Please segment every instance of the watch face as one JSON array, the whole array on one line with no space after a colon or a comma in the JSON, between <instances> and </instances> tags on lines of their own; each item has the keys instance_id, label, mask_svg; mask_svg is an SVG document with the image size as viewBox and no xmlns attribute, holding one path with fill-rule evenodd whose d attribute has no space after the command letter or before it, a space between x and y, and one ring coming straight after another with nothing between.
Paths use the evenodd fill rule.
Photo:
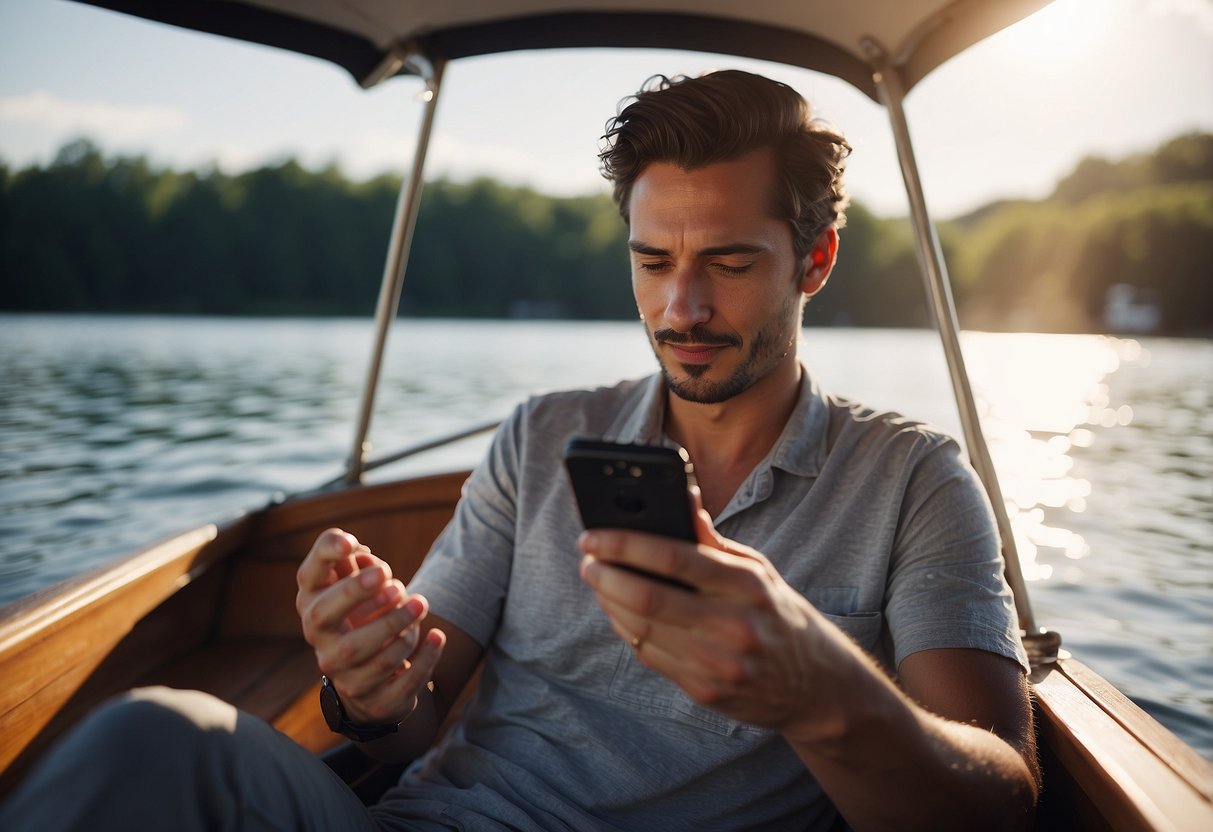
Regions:
<instances>
[{"instance_id":1,"label":"watch face","mask_svg":"<svg viewBox=\"0 0 1213 832\"><path fill-rule=\"evenodd\" d=\"M320 692L320 701L322 713L329 729L336 733L341 733L345 722L344 716L339 699L336 692L327 677L322 677L322 684Z\"/></svg>"}]
</instances>

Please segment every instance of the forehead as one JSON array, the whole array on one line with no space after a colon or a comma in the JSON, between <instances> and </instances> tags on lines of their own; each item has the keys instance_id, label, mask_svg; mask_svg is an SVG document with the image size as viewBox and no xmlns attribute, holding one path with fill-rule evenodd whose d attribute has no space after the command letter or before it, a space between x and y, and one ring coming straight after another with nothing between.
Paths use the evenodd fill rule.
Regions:
<instances>
[{"instance_id":1,"label":"forehead","mask_svg":"<svg viewBox=\"0 0 1213 832\"><path fill-rule=\"evenodd\" d=\"M729 228L751 225L781 224L773 212L778 184L774 152L762 148L735 159L686 170L673 163L655 162L647 165L635 181L629 199L630 224L633 236L645 240L645 235L676 227Z\"/></svg>"}]
</instances>

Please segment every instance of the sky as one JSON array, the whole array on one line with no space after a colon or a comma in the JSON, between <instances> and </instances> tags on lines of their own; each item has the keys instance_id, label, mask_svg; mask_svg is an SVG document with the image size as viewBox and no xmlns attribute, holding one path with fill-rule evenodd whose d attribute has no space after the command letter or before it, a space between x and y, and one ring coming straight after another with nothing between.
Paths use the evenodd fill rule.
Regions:
<instances>
[{"instance_id":1,"label":"sky","mask_svg":"<svg viewBox=\"0 0 1213 832\"><path fill-rule=\"evenodd\" d=\"M146 154L154 163L180 169L217 167L229 174L292 157L313 168L335 163L352 179L407 170L421 112L419 80L400 77L363 92L343 70L320 60L176 29L61 0L0 0L0 157L12 170L49 163L63 143L86 135L108 155ZM1087 154L1115 158L1150 150L1183 131L1213 131L1213 0L1057 0L1041 12L969 49L930 74L908 95L906 109L929 205L936 218L951 218L999 198L1041 198ZM815 73L729 57L665 51L562 50L466 59L447 68L426 175L465 180L482 174L558 196L606 192L595 161L602 129L619 101L652 74L689 74L730 66L757 71L790 83L847 134L855 149L847 173L854 197L882 216L905 214L906 202L887 121L879 106L841 82Z\"/></svg>"}]
</instances>

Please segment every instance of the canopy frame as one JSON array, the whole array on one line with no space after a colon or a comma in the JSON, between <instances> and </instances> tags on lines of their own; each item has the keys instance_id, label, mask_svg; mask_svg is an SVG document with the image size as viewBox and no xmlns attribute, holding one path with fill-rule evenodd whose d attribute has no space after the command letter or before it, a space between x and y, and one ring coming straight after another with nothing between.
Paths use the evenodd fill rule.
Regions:
<instances>
[{"instance_id":1,"label":"canopy frame","mask_svg":"<svg viewBox=\"0 0 1213 832\"><path fill-rule=\"evenodd\" d=\"M872 65L873 80L880 100L888 116L909 204L917 257L933 321L940 336L966 445L971 462L989 497L1001 539L1005 576L1012 592L1025 647L1034 666L1056 660L1060 645L1060 636L1038 628L1024 577L1013 528L981 424L975 398L966 368L960 342L958 317L940 241L927 207L904 107L905 87L885 47L869 37L862 45Z\"/></svg>"},{"instance_id":2,"label":"canopy frame","mask_svg":"<svg viewBox=\"0 0 1213 832\"><path fill-rule=\"evenodd\" d=\"M396 319L422 195L424 166L431 137L446 61L441 59L432 61L420 52L403 50L389 56L376 71L389 73L395 71L393 67L405 67L425 80L425 88L421 95L425 104L411 169L402 182L393 222L377 306L374 340L360 403L353 442L344 479L350 485L361 483L370 449L369 432L379 380L391 325Z\"/></svg>"}]
</instances>

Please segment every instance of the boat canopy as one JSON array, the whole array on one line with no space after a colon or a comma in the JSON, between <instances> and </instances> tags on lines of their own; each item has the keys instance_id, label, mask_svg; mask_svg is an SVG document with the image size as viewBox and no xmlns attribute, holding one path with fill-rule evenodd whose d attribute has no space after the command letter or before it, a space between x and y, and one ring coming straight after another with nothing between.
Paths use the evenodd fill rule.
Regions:
<instances>
[{"instance_id":1,"label":"boat canopy","mask_svg":"<svg viewBox=\"0 0 1213 832\"><path fill-rule=\"evenodd\" d=\"M879 99L870 58L872 44L888 56L906 92L936 67L978 41L1047 5L1050 0L733 0L591 0L577 3L552 0L341 0L172 0L83 0L91 4L199 31L227 36L319 57L344 67L364 88L413 69L405 64L405 55L419 53L434 61L529 49L611 47L684 49L768 60L823 72L845 80L875 100Z\"/></svg>"}]
</instances>

